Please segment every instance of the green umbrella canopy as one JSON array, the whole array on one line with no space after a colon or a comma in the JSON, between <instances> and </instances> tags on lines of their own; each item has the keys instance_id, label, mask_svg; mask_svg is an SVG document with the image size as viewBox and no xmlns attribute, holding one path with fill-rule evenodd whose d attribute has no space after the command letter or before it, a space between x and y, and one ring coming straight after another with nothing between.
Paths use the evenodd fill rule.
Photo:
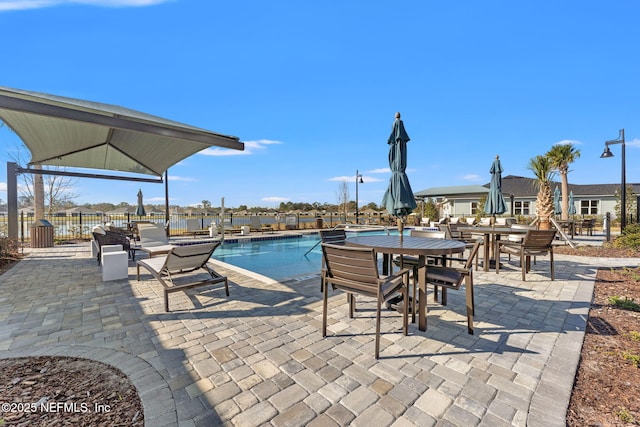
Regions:
<instances>
[{"instance_id":1,"label":"green umbrella canopy","mask_svg":"<svg viewBox=\"0 0 640 427\"><path fill-rule=\"evenodd\" d=\"M574 197L573 191L570 191L569 197L568 200L569 205L568 209L568 213L569 215L573 215L577 213L576 212Z\"/></svg>"},{"instance_id":2,"label":"green umbrella canopy","mask_svg":"<svg viewBox=\"0 0 640 427\"><path fill-rule=\"evenodd\" d=\"M504 213L508 210L502 192L502 184L501 175L503 171L498 155L497 154L491 166L490 171L492 176L490 186L490 188L485 205L484 212L490 215L499 215Z\"/></svg>"},{"instance_id":3,"label":"green umbrella canopy","mask_svg":"<svg viewBox=\"0 0 640 427\"><path fill-rule=\"evenodd\" d=\"M146 216L145 207L144 209L143 200L143 195L141 190L140 188L137 194L137 207L135 213L136 216Z\"/></svg>"},{"instance_id":4,"label":"green umbrella canopy","mask_svg":"<svg viewBox=\"0 0 640 427\"><path fill-rule=\"evenodd\" d=\"M559 215L562 213L561 200L561 193L559 187L556 186L554 191L553 200L554 210L554 214Z\"/></svg>"},{"instance_id":5,"label":"green umbrella canopy","mask_svg":"<svg viewBox=\"0 0 640 427\"><path fill-rule=\"evenodd\" d=\"M392 173L388 187L383 197L382 204L390 214L399 217L405 217L414 210L417 206L406 172L407 162L407 143L410 139L405 130L402 120L400 120L400 113L396 113L395 120L388 140L389 148L389 165Z\"/></svg>"}]
</instances>

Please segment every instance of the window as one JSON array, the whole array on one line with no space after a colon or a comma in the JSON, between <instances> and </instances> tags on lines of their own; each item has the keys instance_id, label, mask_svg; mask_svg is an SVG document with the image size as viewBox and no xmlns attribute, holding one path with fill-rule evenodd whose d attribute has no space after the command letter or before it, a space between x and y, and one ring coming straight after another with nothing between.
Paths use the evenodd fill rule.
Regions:
<instances>
[{"instance_id":1,"label":"window","mask_svg":"<svg viewBox=\"0 0 640 427\"><path fill-rule=\"evenodd\" d=\"M580 205L580 213L584 215L597 215L598 211L598 201L596 200L581 200Z\"/></svg>"},{"instance_id":2,"label":"window","mask_svg":"<svg viewBox=\"0 0 640 427\"><path fill-rule=\"evenodd\" d=\"M477 214L478 212L478 202L471 202L471 214L472 216Z\"/></svg>"},{"instance_id":3,"label":"window","mask_svg":"<svg viewBox=\"0 0 640 427\"><path fill-rule=\"evenodd\" d=\"M514 204L514 214L517 215L529 215L530 211L530 202L528 201L515 201Z\"/></svg>"}]
</instances>

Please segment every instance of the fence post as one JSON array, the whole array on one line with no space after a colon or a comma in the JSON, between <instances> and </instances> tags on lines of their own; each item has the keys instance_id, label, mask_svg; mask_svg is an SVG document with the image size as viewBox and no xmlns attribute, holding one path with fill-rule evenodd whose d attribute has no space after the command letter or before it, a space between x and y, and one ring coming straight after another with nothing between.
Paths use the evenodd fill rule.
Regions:
<instances>
[{"instance_id":1,"label":"fence post","mask_svg":"<svg viewBox=\"0 0 640 427\"><path fill-rule=\"evenodd\" d=\"M610 212L606 212L603 223L604 233L605 231L606 241L609 242L610 240Z\"/></svg>"}]
</instances>

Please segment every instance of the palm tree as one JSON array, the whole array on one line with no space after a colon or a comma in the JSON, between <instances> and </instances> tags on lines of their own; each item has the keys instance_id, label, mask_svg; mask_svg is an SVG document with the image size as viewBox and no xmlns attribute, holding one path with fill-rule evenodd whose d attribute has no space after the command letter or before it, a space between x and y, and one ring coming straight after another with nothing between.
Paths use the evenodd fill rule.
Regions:
<instances>
[{"instance_id":1,"label":"palm tree","mask_svg":"<svg viewBox=\"0 0 640 427\"><path fill-rule=\"evenodd\" d=\"M538 156L530 159L528 167L534 174L537 180L536 185L538 192L536 202L536 215L540 225L539 229L550 229L550 219L554 212L553 199L551 188L551 184L554 174L552 165L550 159L546 156Z\"/></svg>"},{"instance_id":2,"label":"palm tree","mask_svg":"<svg viewBox=\"0 0 640 427\"><path fill-rule=\"evenodd\" d=\"M569 144L559 144L555 145L548 151L546 155L550 160L552 168L558 171L560 175L561 181L562 209L561 220L567 220L569 216L568 193L569 195L568 184L568 179L569 165L580 157L580 151L573 146L570 142Z\"/></svg>"}]
</instances>

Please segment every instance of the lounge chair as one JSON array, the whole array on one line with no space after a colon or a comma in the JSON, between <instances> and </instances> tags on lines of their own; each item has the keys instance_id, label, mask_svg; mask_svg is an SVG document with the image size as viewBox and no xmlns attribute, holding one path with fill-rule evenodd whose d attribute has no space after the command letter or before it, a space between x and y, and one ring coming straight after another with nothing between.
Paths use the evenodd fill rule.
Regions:
<instances>
[{"instance_id":1,"label":"lounge chair","mask_svg":"<svg viewBox=\"0 0 640 427\"><path fill-rule=\"evenodd\" d=\"M273 232L273 227L272 229L271 225L266 224L262 224L259 217L257 216L251 216L250 219L250 231L259 231L263 233L265 232L263 231L268 231Z\"/></svg>"},{"instance_id":2,"label":"lounge chair","mask_svg":"<svg viewBox=\"0 0 640 427\"><path fill-rule=\"evenodd\" d=\"M137 225L140 238L140 249L148 254L150 258L156 255L166 254L175 246L169 244L165 229L161 224L153 223L141 223Z\"/></svg>"},{"instance_id":3,"label":"lounge chair","mask_svg":"<svg viewBox=\"0 0 640 427\"><path fill-rule=\"evenodd\" d=\"M182 234L192 234L194 238L198 235L208 235L210 231L206 228L202 228L201 221L197 218L186 218L186 231Z\"/></svg>"},{"instance_id":4,"label":"lounge chair","mask_svg":"<svg viewBox=\"0 0 640 427\"><path fill-rule=\"evenodd\" d=\"M140 281L140 266L146 269L164 286L164 297L165 311L169 312L169 305L168 294L190 288L209 285L224 282L226 295L229 297L228 278L219 274L207 263L215 249L219 246L221 242L211 242L199 244L172 247L165 256L141 260L137 261L137 280ZM185 275L203 268L208 275L205 279L195 279L198 275ZM180 283L183 277L190 279L187 283Z\"/></svg>"}]
</instances>

